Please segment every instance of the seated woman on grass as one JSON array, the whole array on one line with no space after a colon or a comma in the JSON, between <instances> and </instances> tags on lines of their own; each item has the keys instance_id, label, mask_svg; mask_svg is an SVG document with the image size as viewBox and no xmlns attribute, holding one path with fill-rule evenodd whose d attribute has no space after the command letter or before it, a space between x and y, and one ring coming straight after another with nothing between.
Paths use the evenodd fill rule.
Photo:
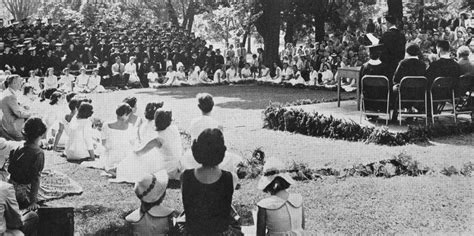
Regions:
<instances>
[{"instance_id":1,"label":"seated woman on grass","mask_svg":"<svg viewBox=\"0 0 474 236\"><path fill-rule=\"evenodd\" d=\"M270 73L270 69L263 64L261 66L260 74L258 78L256 80L260 83L266 83L271 82L272 79Z\"/></svg>"},{"instance_id":2,"label":"seated woman on grass","mask_svg":"<svg viewBox=\"0 0 474 236\"><path fill-rule=\"evenodd\" d=\"M173 80L168 84L171 86L184 86L189 85L188 83L186 74L184 70L185 69L183 64L182 63L178 63L177 68L178 66L178 70L175 72L174 76L174 80Z\"/></svg>"},{"instance_id":3,"label":"seated woman on grass","mask_svg":"<svg viewBox=\"0 0 474 236\"><path fill-rule=\"evenodd\" d=\"M239 74L238 75L238 70L236 66L237 65L231 65L226 71L226 76L227 80L231 83L235 83L240 81L241 80Z\"/></svg>"},{"instance_id":4,"label":"seated woman on grass","mask_svg":"<svg viewBox=\"0 0 474 236\"><path fill-rule=\"evenodd\" d=\"M80 69L80 73L77 77L75 83L74 91L76 92L85 93L89 92L89 90L87 87L89 77L86 73L86 71L85 67L83 67Z\"/></svg>"},{"instance_id":5,"label":"seated woman on grass","mask_svg":"<svg viewBox=\"0 0 474 236\"><path fill-rule=\"evenodd\" d=\"M92 72L92 74L89 78L87 85L87 88L89 92L94 93L100 93L105 92L105 88L101 85L100 86L101 78L98 74L98 68L94 68Z\"/></svg>"},{"instance_id":6,"label":"seated woman on grass","mask_svg":"<svg viewBox=\"0 0 474 236\"><path fill-rule=\"evenodd\" d=\"M217 65L216 68L216 70L214 74L213 82L217 84L220 84L225 82L229 82L230 81L226 80L225 74L221 68L223 67L221 65Z\"/></svg>"},{"instance_id":7,"label":"seated woman on grass","mask_svg":"<svg viewBox=\"0 0 474 236\"><path fill-rule=\"evenodd\" d=\"M197 139L193 141L192 148L193 155L195 160L202 165L195 169L185 170L181 177L181 188L183 205L186 216L186 231L192 235L242 235L237 229L230 227L231 219L232 206L231 206L234 189L233 184L233 178L231 173L220 169L218 166L222 161L225 155L226 149L222 132L218 129L206 129L201 133Z\"/></svg>"},{"instance_id":8,"label":"seated woman on grass","mask_svg":"<svg viewBox=\"0 0 474 236\"><path fill-rule=\"evenodd\" d=\"M159 76L157 72L156 71L155 66L151 65L153 66L150 66L150 72L147 73L147 77L150 87L155 87L159 85L158 78L159 80Z\"/></svg>"},{"instance_id":9,"label":"seated woman on grass","mask_svg":"<svg viewBox=\"0 0 474 236\"><path fill-rule=\"evenodd\" d=\"M19 147L10 153L8 171L10 175L9 183L13 184L20 210L26 209L30 211L34 211L39 208L38 201L38 192L40 185L40 175L44 167L44 153L42 149L40 149L40 141L47 131L47 127L39 117L32 117L27 120L24 125L23 132L25 139L24 145Z\"/></svg>"},{"instance_id":10,"label":"seated woman on grass","mask_svg":"<svg viewBox=\"0 0 474 236\"><path fill-rule=\"evenodd\" d=\"M71 92L73 89L73 84L75 80L75 77L69 73L70 71L70 69L66 67L63 71L63 76L62 74L58 82L59 86L59 90L63 91L64 92Z\"/></svg>"},{"instance_id":11,"label":"seated woman on grass","mask_svg":"<svg viewBox=\"0 0 474 236\"><path fill-rule=\"evenodd\" d=\"M330 65L327 63L326 63L321 64L321 65L319 73L318 78L320 78L322 82L322 86L326 87L327 88L335 88L337 85L337 81L336 81L332 72L330 69Z\"/></svg>"},{"instance_id":12,"label":"seated woman on grass","mask_svg":"<svg viewBox=\"0 0 474 236\"><path fill-rule=\"evenodd\" d=\"M243 69L242 67L241 73L241 77L243 81L246 81L254 79L253 74L251 71L250 66L250 64L249 63L245 63L245 65Z\"/></svg>"},{"instance_id":13,"label":"seated woman on grass","mask_svg":"<svg viewBox=\"0 0 474 236\"><path fill-rule=\"evenodd\" d=\"M165 75L163 83L163 86L170 86L173 82L175 79L176 72L174 71L172 66L168 66L167 69L167 73Z\"/></svg>"},{"instance_id":14,"label":"seated woman on grass","mask_svg":"<svg viewBox=\"0 0 474 236\"><path fill-rule=\"evenodd\" d=\"M89 103L82 103L79 107L76 122L71 123L65 126L65 131L69 138L66 146L65 153L67 157L67 160L78 161L85 160L89 160L93 161L96 157L94 149L93 140L93 136L92 123L90 119L93 113L93 106Z\"/></svg>"},{"instance_id":15,"label":"seated woman on grass","mask_svg":"<svg viewBox=\"0 0 474 236\"><path fill-rule=\"evenodd\" d=\"M263 171L264 175L260 179L258 183L258 189L271 194L271 196L262 200L257 203L258 207L257 218L257 224L256 236L274 235L310 235L308 232L304 231L304 226L305 222L304 217L303 200L301 195L299 194L290 193L286 191L294 181L287 172L281 172L285 169L285 165L279 160L275 159L266 160Z\"/></svg>"}]
</instances>

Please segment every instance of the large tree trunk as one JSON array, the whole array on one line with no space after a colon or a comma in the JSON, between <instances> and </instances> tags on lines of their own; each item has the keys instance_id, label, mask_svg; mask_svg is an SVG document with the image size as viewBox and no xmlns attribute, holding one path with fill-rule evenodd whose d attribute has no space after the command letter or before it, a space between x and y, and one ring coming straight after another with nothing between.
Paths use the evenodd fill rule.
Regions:
<instances>
[{"instance_id":1,"label":"large tree trunk","mask_svg":"<svg viewBox=\"0 0 474 236\"><path fill-rule=\"evenodd\" d=\"M292 17L290 16L286 25L285 38L284 36L285 44L285 45L289 43L293 44L295 40L294 39L294 35L295 31L294 26L294 17Z\"/></svg>"},{"instance_id":2,"label":"large tree trunk","mask_svg":"<svg viewBox=\"0 0 474 236\"><path fill-rule=\"evenodd\" d=\"M401 22L403 15L403 7L402 0L387 0L388 8L388 13L392 16L396 18L398 22Z\"/></svg>"},{"instance_id":3,"label":"large tree trunk","mask_svg":"<svg viewBox=\"0 0 474 236\"><path fill-rule=\"evenodd\" d=\"M169 19L172 23L172 25L177 26L179 26L178 16L176 11L173 6L171 0L168 0L166 4L167 9L168 13Z\"/></svg>"},{"instance_id":4,"label":"large tree trunk","mask_svg":"<svg viewBox=\"0 0 474 236\"><path fill-rule=\"evenodd\" d=\"M281 0L260 0L263 9L263 13L260 17L255 23L258 32L263 38L264 42L264 46L263 63L269 67L275 62L279 62L279 49L280 41L279 43L281 17L280 13L281 9Z\"/></svg>"},{"instance_id":5,"label":"large tree trunk","mask_svg":"<svg viewBox=\"0 0 474 236\"><path fill-rule=\"evenodd\" d=\"M325 15L323 12L321 15L317 16L314 17L315 31L315 41L317 42L321 42L324 40L325 32L324 26L325 24Z\"/></svg>"}]
</instances>

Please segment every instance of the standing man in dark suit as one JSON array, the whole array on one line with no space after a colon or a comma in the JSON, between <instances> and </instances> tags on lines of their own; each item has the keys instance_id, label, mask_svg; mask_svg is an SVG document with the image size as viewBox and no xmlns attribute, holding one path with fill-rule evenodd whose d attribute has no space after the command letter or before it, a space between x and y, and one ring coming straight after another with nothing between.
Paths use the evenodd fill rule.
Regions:
<instances>
[{"instance_id":1,"label":"standing man in dark suit","mask_svg":"<svg viewBox=\"0 0 474 236\"><path fill-rule=\"evenodd\" d=\"M396 26L397 25L397 21L395 17L388 15L386 17L388 31L383 34L380 42L383 46L382 53L380 58L383 63L387 65L387 74L390 82L399 62L404 59L405 51L406 38Z\"/></svg>"}]
</instances>

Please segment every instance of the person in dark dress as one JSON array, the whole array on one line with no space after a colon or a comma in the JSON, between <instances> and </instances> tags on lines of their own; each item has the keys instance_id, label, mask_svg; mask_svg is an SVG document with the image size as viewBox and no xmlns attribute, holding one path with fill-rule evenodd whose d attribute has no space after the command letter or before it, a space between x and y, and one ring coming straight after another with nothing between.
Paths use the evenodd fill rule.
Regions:
<instances>
[{"instance_id":1,"label":"person in dark dress","mask_svg":"<svg viewBox=\"0 0 474 236\"><path fill-rule=\"evenodd\" d=\"M424 76L426 71L426 66L424 62L420 60L421 52L419 46L416 44L410 44L406 50L406 54L405 59L400 62L395 72L393 79L393 98L394 96L393 103L394 111L392 115L392 121L396 121L398 116L398 92L400 83L403 77L408 76ZM414 105L409 103L404 103L402 108L410 108ZM409 96L409 94L406 95Z\"/></svg>"},{"instance_id":2,"label":"person in dark dress","mask_svg":"<svg viewBox=\"0 0 474 236\"><path fill-rule=\"evenodd\" d=\"M234 229L230 227L232 206L231 206L233 191L234 191L232 173L219 169L218 165L221 163L225 155L226 149L222 132L218 129L205 129L192 144L192 152L196 161L202 165L201 167L184 171L181 177L183 206L186 216L186 231L191 235L201 236L208 235L226 235L226 233Z\"/></svg>"},{"instance_id":3,"label":"person in dark dress","mask_svg":"<svg viewBox=\"0 0 474 236\"><path fill-rule=\"evenodd\" d=\"M388 31L383 34L379 44L383 44L382 53L380 58L383 63L387 65L387 71L388 79L392 77L397 67L399 62L404 58L405 53L405 49L406 39L403 33L396 27L397 21L395 17L388 15L387 14L386 18L388 29L389 27Z\"/></svg>"},{"instance_id":4,"label":"person in dark dress","mask_svg":"<svg viewBox=\"0 0 474 236\"><path fill-rule=\"evenodd\" d=\"M380 55L383 45L375 45L369 47L370 60L363 65L360 73L361 83L359 83L359 86L362 86L362 78L366 75L376 75L387 76L387 65L380 60ZM364 84L364 87L362 93L367 95L371 97L383 97L387 94L381 94L378 88L380 87L370 86L370 84ZM380 111L387 107L379 102L364 101L365 110ZM377 116L368 116L369 119L373 119L377 118Z\"/></svg>"}]
</instances>

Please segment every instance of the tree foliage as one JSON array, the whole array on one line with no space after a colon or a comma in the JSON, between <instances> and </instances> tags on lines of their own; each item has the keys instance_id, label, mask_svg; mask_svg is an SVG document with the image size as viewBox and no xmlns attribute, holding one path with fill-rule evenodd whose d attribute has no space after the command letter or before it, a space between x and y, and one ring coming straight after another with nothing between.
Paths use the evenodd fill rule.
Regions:
<instances>
[{"instance_id":1,"label":"tree foliage","mask_svg":"<svg viewBox=\"0 0 474 236\"><path fill-rule=\"evenodd\" d=\"M2 2L6 8L12 15L15 19L20 20L28 17L34 14L37 10L41 3L41 1L39 0L2 0Z\"/></svg>"},{"instance_id":2,"label":"tree foliage","mask_svg":"<svg viewBox=\"0 0 474 236\"><path fill-rule=\"evenodd\" d=\"M61 3L49 2L50 3L45 3L41 4L38 10L34 16L41 18L45 17L51 19L55 22L57 22L61 19L68 21L70 20L74 22L79 23L84 19L84 16L78 11L76 11L65 5Z\"/></svg>"}]
</instances>

